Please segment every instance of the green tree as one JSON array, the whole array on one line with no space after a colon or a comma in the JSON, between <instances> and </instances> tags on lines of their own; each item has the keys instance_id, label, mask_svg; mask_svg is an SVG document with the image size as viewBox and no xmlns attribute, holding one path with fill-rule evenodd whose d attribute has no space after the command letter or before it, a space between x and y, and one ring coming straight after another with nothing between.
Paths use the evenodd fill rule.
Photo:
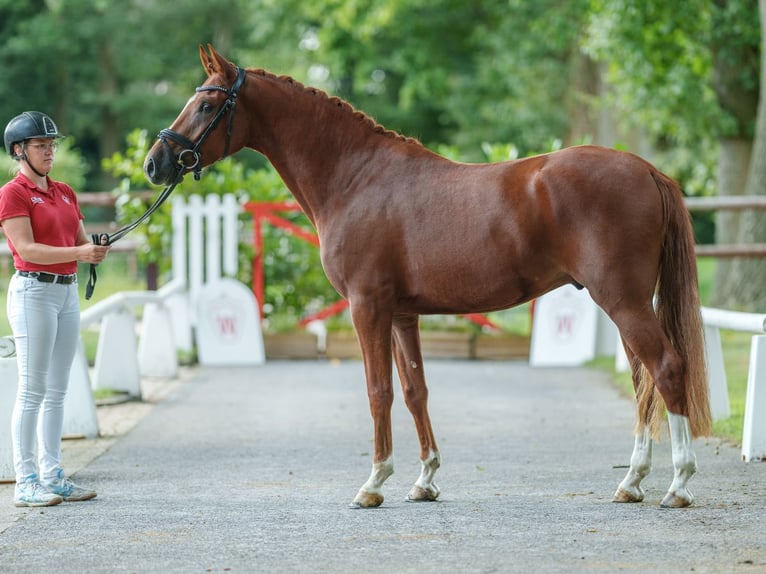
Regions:
<instances>
[{"instance_id":1,"label":"green tree","mask_svg":"<svg viewBox=\"0 0 766 574\"><path fill-rule=\"evenodd\" d=\"M74 134L80 149L91 165L90 184L97 190L109 186L101 171L100 160L118 151L128 133L139 126L155 133L168 124L188 97L188 88L200 75L196 47L199 42L215 41L224 49L247 41L250 31L249 23L258 15L251 2L240 0L228 2L225 11L218 5L200 0L186 0L181 13L175 4L160 1L66 0L47 1L17 0L0 2L0 28L4 34L4 42L0 46L0 109L2 117L9 118L26 109L38 109L53 115L63 132Z\"/></svg>"},{"instance_id":2,"label":"green tree","mask_svg":"<svg viewBox=\"0 0 766 574\"><path fill-rule=\"evenodd\" d=\"M759 86L758 64L760 57L757 5L749 0L593 0L590 31L585 45L589 52L608 66L607 78L613 89L616 110L635 124L643 126L658 147L685 148L693 152L692 158L703 158L713 146L718 150L718 193L722 195L740 195L745 193L746 177L751 157ZM714 288L716 305L753 305L753 300L739 300L735 290L742 278L734 273L730 262L722 261L720 265ZM717 217L717 241L728 243L739 238L749 242L755 237L740 234L737 215L723 214Z\"/></svg>"},{"instance_id":3,"label":"green tree","mask_svg":"<svg viewBox=\"0 0 766 574\"><path fill-rule=\"evenodd\" d=\"M754 310L763 311L766 307L766 265L762 259L738 259L732 267L731 299L733 304L742 303ZM754 130L754 143L749 167L745 192L748 195L766 195L766 90L761 90L758 108L757 119ZM738 239L742 242L766 242L766 212L755 212L743 215ZM759 0L760 11L761 45L760 86L766 86L766 15L766 0Z\"/></svg>"},{"instance_id":4,"label":"green tree","mask_svg":"<svg viewBox=\"0 0 766 574\"><path fill-rule=\"evenodd\" d=\"M532 3L519 0L470 3L459 0L398 0L389 2L332 0L314 3L295 3L294 19L301 33L298 79L341 96L385 125L431 145L456 144L469 159L482 160L481 143L513 141L524 152L549 147L551 139L571 140L572 120L582 117L582 99L572 81L578 80L581 55L578 46L587 13L588 0L563 3L551 0Z\"/></svg>"}]
</instances>

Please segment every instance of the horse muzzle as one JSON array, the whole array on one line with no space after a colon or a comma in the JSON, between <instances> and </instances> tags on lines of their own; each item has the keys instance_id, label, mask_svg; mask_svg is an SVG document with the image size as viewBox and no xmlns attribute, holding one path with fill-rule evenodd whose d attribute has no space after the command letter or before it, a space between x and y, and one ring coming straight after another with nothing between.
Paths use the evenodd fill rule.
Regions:
<instances>
[{"instance_id":1,"label":"horse muzzle","mask_svg":"<svg viewBox=\"0 0 766 574\"><path fill-rule=\"evenodd\" d=\"M162 170L160 166L161 162L157 160L149 154L145 160L143 168L147 178L152 184L161 185L167 177L168 170Z\"/></svg>"},{"instance_id":2,"label":"horse muzzle","mask_svg":"<svg viewBox=\"0 0 766 574\"><path fill-rule=\"evenodd\" d=\"M179 182L187 171L195 170L199 164L199 156L195 154L190 150L184 150L177 157L166 149L166 146L161 145L149 151L143 166L145 175L150 182L157 185L171 185Z\"/></svg>"}]
</instances>

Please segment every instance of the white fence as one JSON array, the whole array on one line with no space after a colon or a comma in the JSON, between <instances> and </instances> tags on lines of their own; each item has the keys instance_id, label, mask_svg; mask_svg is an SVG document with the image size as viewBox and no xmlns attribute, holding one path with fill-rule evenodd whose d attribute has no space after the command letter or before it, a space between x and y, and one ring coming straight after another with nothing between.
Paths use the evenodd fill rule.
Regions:
<instances>
[{"instance_id":1,"label":"white fence","mask_svg":"<svg viewBox=\"0 0 766 574\"><path fill-rule=\"evenodd\" d=\"M204 200L199 194L190 196L187 202L181 195L172 197L172 223L173 231L172 254L172 270L173 278L183 281L188 288L192 309L203 285L224 277L235 277L238 269L238 215L242 211L234 195L228 194L221 197L214 195L207 195ZM194 316L191 321L196 322Z\"/></svg>"},{"instance_id":2,"label":"white fence","mask_svg":"<svg viewBox=\"0 0 766 574\"><path fill-rule=\"evenodd\" d=\"M239 224L238 217L242 210L234 195L228 194L222 197L211 195L204 197L193 195L186 201L181 195L173 198L172 224L173 228L172 268L174 280L182 281L188 288L188 308L200 365L209 366L258 365L266 361L258 305L252 291L235 279L238 268L238 242Z\"/></svg>"},{"instance_id":3,"label":"white fence","mask_svg":"<svg viewBox=\"0 0 766 574\"><path fill-rule=\"evenodd\" d=\"M711 408L715 419L725 418L730 415L727 384L720 333L721 329L752 333L751 346L743 427L742 450L742 457L744 461L766 460L766 314L743 313L702 307L702 315L705 326L706 346L710 386Z\"/></svg>"}]
</instances>

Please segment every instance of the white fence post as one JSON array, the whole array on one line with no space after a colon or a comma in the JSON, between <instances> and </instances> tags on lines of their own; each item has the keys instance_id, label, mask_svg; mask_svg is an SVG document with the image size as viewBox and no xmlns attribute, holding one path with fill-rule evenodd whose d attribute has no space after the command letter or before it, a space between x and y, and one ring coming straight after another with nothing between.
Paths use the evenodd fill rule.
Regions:
<instances>
[{"instance_id":1,"label":"white fence post","mask_svg":"<svg viewBox=\"0 0 766 574\"><path fill-rule=\"evenodd\" d=\"M710 371L711 397L711 409L715 415L716 404L720 407L725 399L728 409L728 394L720 341L719 329L726 329L757 334L752 338L743 427L742 456L744 461L766 460L766 403L766 335L766 314L745 313L702 307L701 311L706 331L706 348L708 356L708 367Z\"/></svg>"},{"instance_id":2,"label":"white fence post","mask_svg":"<svg viewBox=\"0 0 766 574\"><path fill-rule=\"evenodd\" d=\"M189 290L192 309L194 309L199 290L204 283L204 237L202 200L200 196L194 195L189 198L186 210L186 216L188 220L186 241L188 252L188 279L187 283ZM192 322L196 326L196 317L192 313Z\"/></svg>"},{"instance_id":3,"label":"white fence post","mask_svg":"<svg viewBox=\"0 0 766 574\"><path fill-rule=\"evenodd\" d=\"M221 204L219 195L212 194L205 197L204 219L206 232L205 235L205 247L203 256L205 263L205 283L209 283L220 278L222 273L221 262Z\"/></svg>"},{"instance_id":4,"label":"white fence post","mask_svg":"<svg viewBox=\"0 0 766 574\"><path fill-rule=\"evenodd\" d=\"M744 420L743 429L742 454L743 460L748 462L758 460L766 461L766 335L757 335L752 338Z\"/></svg>"},{"instance_id":5,"label":"white fence post","mask_svg":"<svg viewBox=\"0 0 766 574\"><path fill-rule=\"evenodd\" d=\"M705 334L706 355L711 413L714 420L724 419L730 417L730 406L728 394L727 379L724 364L720 331L716 326L704 326Z\"/></svg>"},{"instance_id":6,"label":"white fence post","mask_svg":"<svg viewBox=\"0 0 766 574\"><path fill-rule=\"evenodd\" d=\"M236 277L238 266L238 233L239 229L238 214L241 210L241 206L237 202L236 197L232 194L227 194L223 197L222 208L223 230L223 272L224 276Z\"/></svg>"},{"instance_id":7,"label":"white fence post","mask_svg":"<svg viewBox=\"0 0 766 574\"><path fill-rule=\"evenodd\" d=\"M172 265L171 269L173 279L182 281L187 286L187 280L188 266L187 255L188 251L187 246L186 205L183 196L179 195L175 195L172 199Z\"/></svg>"}]
</instances>

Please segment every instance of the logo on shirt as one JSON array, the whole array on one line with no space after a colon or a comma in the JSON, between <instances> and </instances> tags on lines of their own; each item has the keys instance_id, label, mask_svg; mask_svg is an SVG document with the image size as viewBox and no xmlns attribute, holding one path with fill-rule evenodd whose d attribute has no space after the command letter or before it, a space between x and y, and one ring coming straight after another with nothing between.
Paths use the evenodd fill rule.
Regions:
<instances>
[{"instance_id":1,"label":"logo on shirt","mask_svg":"<svg viewBox=\"0 0 766 574\"><path fill-rule=\"evenodd\" d=\"M44 202L43 198L42 198L38 196L32 196L31 199L32 203L42 204Z\"/></svg>"}]
</instances>

